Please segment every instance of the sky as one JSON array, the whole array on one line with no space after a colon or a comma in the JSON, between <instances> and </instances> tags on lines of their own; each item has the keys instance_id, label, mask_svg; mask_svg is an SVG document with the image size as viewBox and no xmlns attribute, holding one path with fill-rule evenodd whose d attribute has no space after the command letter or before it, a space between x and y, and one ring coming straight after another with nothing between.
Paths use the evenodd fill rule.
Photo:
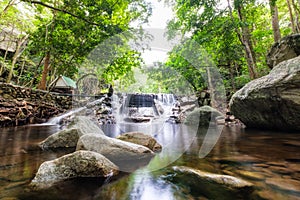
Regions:
<instances>
[{"instance_id":1,"label":"sky","mask_svg":"<svg viewBox=\"0 0 300 200\"><path fill-rule=\"evenodd\" d=\"M168 46L166 38L163 38L162 33L166 31L167 23L167 22L173 18L173 13L171 8L164 5L164 2L159 2L156 0L147 0L147 2L151 3L152 7L152 15L149 19L149 23L143 25L143 28L147 30L153 35L154 35L154 41L150 44L151 48L151 50L147 50L141 54L144 60L146 65L152 65L154 61L155 62L159 61L164 62L167 58L167 51L171 48L169 47L165 47Z\"/></svg>"}]
</instances>

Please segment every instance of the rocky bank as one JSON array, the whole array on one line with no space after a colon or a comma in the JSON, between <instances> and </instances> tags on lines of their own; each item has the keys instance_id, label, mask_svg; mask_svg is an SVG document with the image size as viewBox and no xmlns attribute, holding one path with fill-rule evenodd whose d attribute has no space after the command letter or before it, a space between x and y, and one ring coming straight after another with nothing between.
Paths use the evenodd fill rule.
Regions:
<instances>
[{"instance_id":1,"label":"rocky bank","mask_svg":"<svg viewBox=\"0 0 300 200\"><path fill-rule=\"evenodd\" d=\"M72 97L66 96L59 96L59 94L52 94L46 91L33 89L14 85L5 83L0 83L0 127L11 126L15 126L28 124L33 123L39 123L44 122L48 119L54 116L64 112L72 107Z\"/></svg>"}]
</instances>

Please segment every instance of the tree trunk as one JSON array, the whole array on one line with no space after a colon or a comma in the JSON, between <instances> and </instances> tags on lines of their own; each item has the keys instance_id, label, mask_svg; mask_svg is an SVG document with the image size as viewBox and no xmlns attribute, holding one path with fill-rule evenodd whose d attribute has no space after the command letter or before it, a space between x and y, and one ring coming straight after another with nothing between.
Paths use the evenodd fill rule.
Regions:
<instances>
[{"instance_id":1,"label":"tree trunk","mask_svg":"<svg viewBox=\"0 0 300 200\"><path fill-rule=\"evenodd\" d=\"M272 25L273 31L274 41L277 42L281 39L281 35L280 31L279 22L278 12L278 8L276 4L276 0L269 0L270 9L272 17Z\"/></svg>"},{"instance_id":2,"label":"tree trunk","mask_svg":"<svg viewBox=\"0 0 300 200\"><path fill-rule=\"evenodd\" d=\"M241 36L238 38L240 38L245 50L249 73L251 79L253 79L257 78L256 67L256 61L255 56L252 45L251 40L251 36L250 31L247 25L243 24L241 28L241 34L239 33ZM237 8L239 20L242 22L244 22L242 11L242 7L241 6L237 6L239 7Z\"/></svg>"},{"instance_id":3,"label":"tree trunk","mask_svg":"<svg viewBox=\"0 0 300 200\"><path fill-rule=\"evenodd\" d=\"M21 65L21 70L17 80L17 85L20 85L20 79L23 74L25 65L26 64L26 60L23 60L22 67Z\"/></svg>"},{"instance_id":4,"label":"tree trunk","mask_svg":"<svg viewBox=\"0 0 300 200\"><path fill-rule=\"evenodd\" d=\"M295 2L295 0L292 0L292 4L295 12L296 18L295 23L296 33L299 33L300 31L299 16L299 9Z\"/></svg>"},{"instance_id":5,"label":"tree trunk","mask_svg":"<svg viewBox=\"0 0 300 200\"><path fill-rule=\"evenodd\" d=\"M296 33L296 28L294 20L293 10L292 9L290 0L286 0L288 6L290 18L291 25L293 33Z\"/></svg>"},{"instance_id":6,"label":"tree trunk","mask_svg":"<svg viewBox=\"0 0 300 200\"><path fill-rule=\"evenodd\" d=\"M208 86L210 94L211 106L212 107L218 109L218 104L216 99L216 95L215 84L213 84L212 75L210 69L210 67L208 67L206 68L208 80Z\"/></svg>"},{"instance_id":7,"label":"tree trunk","mask_svg":"<svg viewBox=\"0 0 300 200\"><path fill-rule=\"evenodd\" d=\"M233 66L236 65L236 63L234 63L234 65L232 65L232 63L229 62L229 69L230 75L231 85L234 92L236 91L236 86L235 82L234 69L237 67Z\"/></svg>"},{"instance_id":8,"label":"tree trunk","mask_svg":"<svg viewBox=\"0 0 300 200\"><path fill-rule=\"evenodd\" d=\"M45 90L46 90L46 86L47 78L50 67L50 52L47 52L47 53L44 60L44 66L42 74L42 77L38 86L38 89Z\"/></svg>"},{"instance_id":9,"label":"tree trunk","mask_svg":"<svg viewBox=\"0 0 300 200\"><path fill-rule=\"evenodd\" d=\"M28 37L28 35L25 36L17 41L16 48L16 50L12 59L12 63L9 71L9 74L6 81L7 83L11 83L10 82L12 78L14 67L17 61L17 60L20 56L24 50L26 48L22 48L22 47L26 41Z\"/></svg>"}]
</instances>

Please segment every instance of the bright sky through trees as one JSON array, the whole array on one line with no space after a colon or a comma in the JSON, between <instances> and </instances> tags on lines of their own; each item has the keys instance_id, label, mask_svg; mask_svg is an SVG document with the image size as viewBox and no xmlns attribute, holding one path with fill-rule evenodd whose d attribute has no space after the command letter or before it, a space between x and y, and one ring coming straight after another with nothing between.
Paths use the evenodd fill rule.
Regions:
<instances>
[{"instance_id":1,"label":"bright sky through trees","mask_svg":"<svg viewBox=\"0 0 300 200\"><path fill-rule=\"evenodd\" d=\"M174 15L171 8L166 6L163 1L157 2L159 1L154 1L148 0L149 4L150 2L152 6L152 15L149 19L149 23L142 26L147 29L155 28L158 29L166 30L167 24L167 23L172 17ZM167 57L167 53L166 50L157 48L152 48L151 50L147 50L141 54L144 60L146 65L152 65L153 62L161 61L162 62L166 61Z\"/></svg>"}]
</instances>

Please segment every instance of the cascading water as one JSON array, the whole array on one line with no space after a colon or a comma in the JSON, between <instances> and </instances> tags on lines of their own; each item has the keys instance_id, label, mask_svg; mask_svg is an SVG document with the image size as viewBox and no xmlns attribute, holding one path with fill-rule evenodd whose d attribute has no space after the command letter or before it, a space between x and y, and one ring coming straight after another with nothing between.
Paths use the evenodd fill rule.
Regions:
<instances>
[{"instance_id":1,"label":"cascading water","mask_svg":"<svg viewBox=\"0 0 300 200\"><path fill-rule=\"evenodd\" d=\"M63 114L52 118L47 122L42 125L56 125L60 124L62 120L72 116L74 116L86 109L89 108L93 107L102 102L104 102L103 101L105 97L102 97L102 98L86 104L86 105L79 108L74 109L67 112Z\"/></svg>"},{"instance_id":2,"label":"cascading water","mask_svg":"<svg viewBox=\"0 0 300 200\"><path fill-rule=\"evenodd\" d=\"M161 133L165 126L168 121L170 115L172 102L172 95L166 95L170 100L170 104L166 105L161 101L163 98L168 99L161 93L159 97L157 94L130 94L124 93L120 94L113 98L112 106L113 108L113 114L116 120L116 124L112 125L108 124L103 126L102 127L105 133L110 132L109 136L114 137L119 134L130 132L141 132L155 137L155 135Z\"/></svg>"},{"instance_id":3,"label":"cascading water","mask_svg":"<svg viewBox=\"0 0 300 200\"><path fill-rule=\"evenodd\" d=\"M44 125L56 125L60 124L60 122L64 119L68 117L70 117L70 116L82 111L83 110L87 108L85 107L81 107L76 109L71 110L66 113L62 114L62 115L51 118L48 122L44 123Z\"/></svg>"}]
</instances>

